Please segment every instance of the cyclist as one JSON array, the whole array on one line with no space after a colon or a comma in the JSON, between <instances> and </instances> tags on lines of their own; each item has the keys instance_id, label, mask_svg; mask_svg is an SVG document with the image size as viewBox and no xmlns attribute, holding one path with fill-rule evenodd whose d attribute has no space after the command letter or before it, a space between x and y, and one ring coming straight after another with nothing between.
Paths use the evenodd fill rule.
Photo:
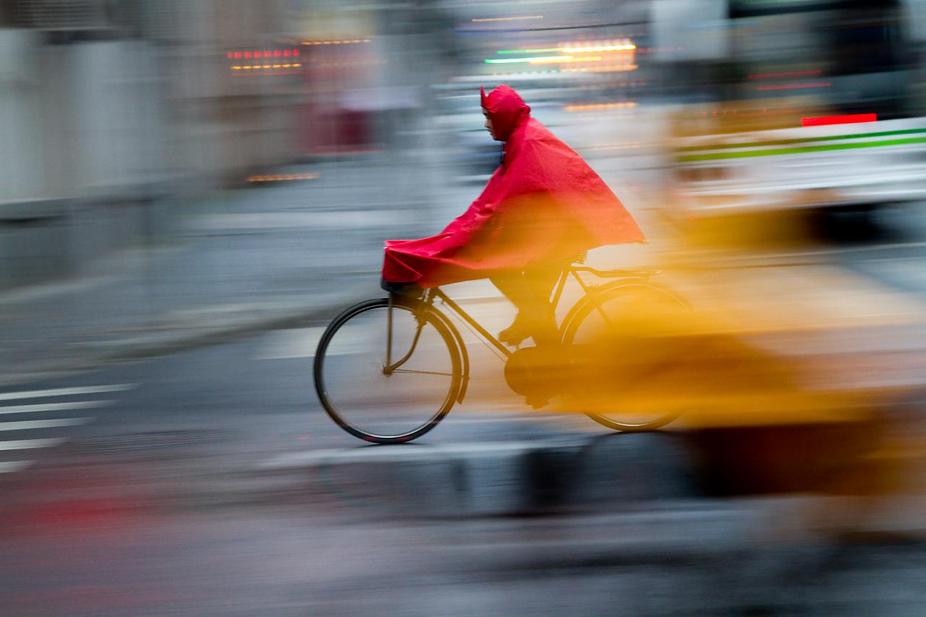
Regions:
<instances>
[{"instance_id":1,"label":"cyclist","mask_svg":"<svg viewBox=\"0 0 926 617\"><path fill-rule=\"evenodd\" d=\"M578 154L530 115L530 108L513 88L503 84L487 94L480 88L485 125L492 138L504 143L502 160L479 197L438 235L418 239L386 241L382 276L385 289L395 290L410 283L413 288L429 288L472 279L489 278L519 311L513 323L499 334L501 342L514 346L531 336L536 344L544 346L556 342L556 327L549 295L561 269L580 253L601 245L645 241L640 228L606 184Z\"/></svg>"}]
</instances>

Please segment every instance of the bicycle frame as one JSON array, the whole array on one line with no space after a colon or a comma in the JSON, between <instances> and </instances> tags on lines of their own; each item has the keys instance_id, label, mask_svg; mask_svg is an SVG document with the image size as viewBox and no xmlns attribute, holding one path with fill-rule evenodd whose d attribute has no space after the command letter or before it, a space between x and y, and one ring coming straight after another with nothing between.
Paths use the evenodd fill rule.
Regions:
<instances>
[{"instance_id":1,"label":"bicycle frame","mask_svg":"<svg viewBox=\"0 0 926 617\"><path fill-rule=\"evenodd\" d=\"M404 443L425 434L440 422L455 405L463 402L470 382L469 349L453 313L505 363L505 379L515 392L530 397L535 377L531 372L535 348L509 349L462 307L439 288L433 288L413 297L390 290L388 297L368 300L347 308L331 322L319 341L314 363L315 388L323 408L339 426L356 437L375 443ZM449 379L448 388L440 406L428 422L408 431L384 434L367 431L350 422L333 402L325 385L325 358L331 342L343 325L358 315L377 311L381 317L371 325L381 333L383 308L387 310L387 324L385 358L381 368L384 375L403 374L425 374ZM584 343L575 337L592 311L597 311L609 322L604 306L622 308L620 302L629 289L656 292L658 298L687 306L685 302L670 290L649 281L655 270L599 270L581 265L580 261L563 268L550 291L551 306L564 316L558 320L559 339L562 346L577 345L568 349L552 345L554 354L562 350L571 370L581 370L579 354ZM573 409L614 430L635 431L656 429L675 418L673 414L635 421L615 419L596 409ZM444 355L439 363L431 352L445 350L449 353L450 368L445 368ZM571 276L581 289L571 289L566 302L565 287ZM424 324L429 324L436 332L434 341L431 331L424 335ZM417 356L422 362L410 362L420 345L424 349ZM589 280L582 273L588 273L601 280ZM583 293L572 303L573 292L579 292ZM368 331L364 325L359 325L361 334ZM370 408L365 399L360 408ZM539 357L547 355L542 346ZM422 391L428 394L434 389L429 387ZM400 309L401 318L396 318L396 309ZM397 351L397 342L406 347ZM416 322L409 322L408 312ZM448 308L436 306L438 301ZM615 298L619 304L610 304Z\"/></svg>"},{"instance_id":2,"label":"bicycle frame","mask_svg":"<svg viewBox=\"0 0 926 617\"><path fill-rule=\"evenodd\" d=\"M579 284L585 294L591 293L596 286L586 283L578 273L587 272L599 278L610 279L626 278L631 279L648 279L658 272L650 270L628 270L624 269L608 270L600 270L587 266L573 264L563 270L555 284L551 300L554 310L558 307L564 288L570 276ZM423 311L433 306L435 299L439 300L451 310L503 356L506 360L512 356L514 352L510 350L486 329L464 309L439 288L426 290L421 306ZM399 360L392 362L393 313L394 294L390 292L387 331L386 361L383 368L384 374L389 375L402 366L413 354L417 346L425 321L416 310L417 328L409 349Z\"/></svg>"}]
</instances>

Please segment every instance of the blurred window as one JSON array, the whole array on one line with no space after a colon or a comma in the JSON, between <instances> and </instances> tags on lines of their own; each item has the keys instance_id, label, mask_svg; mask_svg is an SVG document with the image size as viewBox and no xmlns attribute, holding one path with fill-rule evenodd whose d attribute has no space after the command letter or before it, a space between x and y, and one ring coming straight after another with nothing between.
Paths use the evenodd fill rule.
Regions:
<instances>
[{"instance_id":1,"label":"blurred window","mask_svg":"<svg viewBox=\"0 0 926 617\"><path fill-rule=\"evenodd\" d=\"M104 36L107 32L111 35L113 30L135 31L141 10L142 0L0 0L0 22L4 25L58 32L96 32Z\"/></svg>"},{"instance_id":2,"label":"blurred window","mask_svg":"<svg viewBox=\"0 0 926 617\"><path fill-rule=\"evenodd\" d=\"M731 0L730 11L735 32L734 55L740 77L731 97L741 100L786 98L800 95L812 97L827 107L828 113L876 113L884 119L908 116L911 81L906 73L913 65L913 49L905 34L904 16L908 15L896 0L873 2L866 0Z\"/></svg>"}]
</instances>

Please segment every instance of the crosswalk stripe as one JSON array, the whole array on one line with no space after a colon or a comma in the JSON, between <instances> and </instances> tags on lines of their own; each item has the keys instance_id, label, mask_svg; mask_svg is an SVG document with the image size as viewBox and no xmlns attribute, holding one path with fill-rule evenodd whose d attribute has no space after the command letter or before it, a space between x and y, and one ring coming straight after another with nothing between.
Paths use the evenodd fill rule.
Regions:
<instances>
[{"instance_id":1,"label":"crosswalk stripe","mask_svg":"<svg viewBox=\"0 0 926 617\"><path fill-rule=\"evenodd\" d=\"M0 407L0 415L7 414L33 413L40 412L72 410L105 407L113 404L112 400L96 400L92 401L88 401L57 403L26 405L10 406Z\"/></svg>"},{"instance_id":2,"label":"crosswalk stripe","mask_svg":"<svg viewBox=\"0 0 926 617\"><path fill-rule=\"evenodd\" d=\"M51 438L47 439L14 440L8 441L0 441L0 451L11 450L31 449L57 446L66 441L66 438Z\"/></svg>"},{"instance_id":3,"label":"crosswalk stripe","mask_svg":"<svg viewBox=\"0 0 926 617\"><path fill-rule=\"evenodd\" d=\"M80 425L89 422L91 418L66 418L64 419L54 419L48 420L26 421L0 422L0 431L29 430L48 428Z\"/></svg>"},{"instance_id":4,"label":"crosswalk stripe","mask_svg":"<svg viewBox=\"0 0 926 617\"><path fill-rule=\"evenodd\" d=\"M0 401L5 400L13 400L29 398L39 398L76 395L126 391L136 388L138 384L115 384L113 385L107 385L50 389L29 391L11 392L0 393Z\"/></svg>"},{"instance_id":5,"label":"crosswalk stripe","mask_svg":"<svg viewBox=\"0 0 926 617\"><path fill-rule=\"evenodd\" d=\"M135 388L138 384L114 384L96 386L61 388L27 391L0 393L0 401L8 401L22 399L51 397L125 391ZM105 407L114 404L113 400L93 400L86 401L0 406L0 415L21 414ZM34 430L81 425L92 421L90 417L64 418L36 420L23 420L0 422L0 433L13 431ZM68 440L65 438L47 438L43 439L32 439L0 441L0 451L26 450L58 446ZM0 474L15 473L28 468L34 461L0 461Z\"/></svg>"},{"instance_id":6,"label":"crosswalk stripe","mask_svg":"<svg viewBox=\"0 0 926 617\"><path fill-rule=\"evenodd\" d=\"M24 470L25 469L32 464L32 461L12 461L8 462L0 462L0 473L12 473Z\"/></svg>"}]
</instances>

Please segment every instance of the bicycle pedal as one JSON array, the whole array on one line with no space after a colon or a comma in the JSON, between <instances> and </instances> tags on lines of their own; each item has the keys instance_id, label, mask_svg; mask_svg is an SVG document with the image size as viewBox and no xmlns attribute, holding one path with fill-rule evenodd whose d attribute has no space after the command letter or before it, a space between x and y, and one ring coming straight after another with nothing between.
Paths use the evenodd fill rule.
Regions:
<instances>
[{"instance_id":1,"label":"bicycle pedal","mask_svg":"<svg viewBox=\"0 0 926 617\"><path fill-rule=\"evenodd\" d=\"M549 399L545 397L535 396L530 396L525 398L526 403L533 409L537 410L543 408L549 403Z\"/></svg>"}]
</instances>

